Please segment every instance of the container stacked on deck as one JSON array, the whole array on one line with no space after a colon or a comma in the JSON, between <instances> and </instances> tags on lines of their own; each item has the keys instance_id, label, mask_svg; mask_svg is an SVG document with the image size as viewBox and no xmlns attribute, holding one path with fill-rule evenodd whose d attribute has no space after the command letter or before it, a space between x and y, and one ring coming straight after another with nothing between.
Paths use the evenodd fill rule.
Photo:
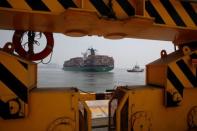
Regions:
<instances>
[{"instance_id":1,"label":"container stacked on deck","mask_svg":"<svg viewBox=\"0 0 197 131\"><path fill-rule=\"evenodd\" d=\"M69 60L64 62L64 67L74 67L89 66L104 66L113 67L114 65L114 61L112 57L110 57L102 55L98 55L92 56L94 55L90 55L85 59L84 59L81 57L72 58Z\"/></svg>"},{"instance_id":2,"label":"container stacked on deck","mask_svg":"<svg viewBox=\"0 0 197 131\"><path fill-rule=\"evenodd\" d=\"M110 57L102 55L100 55L90 56L92 55L88 56L88 58L84 61L84 65L87 66L107 66L112 67L114 65L114 61L112 57Z\"/></svg>"},{"instance_id":3,"label":"container stacked on deck","mask_svg":"<svg viewBox=\"0 0 197 131\"><path fill-rule=\"evenodd\" d=\"M69 60L64 62L64 68L66 66L67 67L80 66L81 66L85 63L84 62L82 57L75 57L77 58L72 58Z\"/></svg>"}]
</instances>

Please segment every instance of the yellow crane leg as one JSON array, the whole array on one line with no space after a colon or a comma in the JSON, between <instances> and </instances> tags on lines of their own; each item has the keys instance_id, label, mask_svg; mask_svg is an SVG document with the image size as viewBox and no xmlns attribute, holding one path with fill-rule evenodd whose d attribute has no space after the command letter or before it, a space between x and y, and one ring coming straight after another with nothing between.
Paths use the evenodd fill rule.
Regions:
<instances>
[{"instance_id":1,"label":"yellow crane leg","mask_svg":"<svg viewBox=\"0 0 197 131\"><path fill-rule=\"evenodd\" d=\"M69 131L91 131L91 115L89 110L87 106L83 101L79 102L80 97L79 92L76 88L37 88L37 64L23 59L19 57L5 52L0 50L0 79L1 77L0 86L0 131L58 131L62 130ZM84 121L79 124L79 120Z\"/></svg>"},{"instance_id":2,"label":"yellow crane leg","mask_svg":"<svg viewBox=\"0 0 197 131\"><path fill-rule=\"evenodd\" d=\"M132 86L128 87L121 87L118 92L124 92L124 94L118 102L119 103L115 112L113 120L115 119L116 131L125 131L129 130L136 131L173 131L177 131L196 130L197 124L197 99L196 92L197 94L197 89L193 88L194 89L184 89L184 98L181 106L177 107L169 108L164 106L164 89L160 88L156 88L151 86Z\"/></svg>"},{"instance_id":3,"label":"yellow crane leg","mask_svg":"<svg viewBox=\"0 0 197 131\"><path fill-rule=\"evenodd\" d=\"M161 58L151 63L146 66L146 85L142 86L128 86L118 87L109 103L109 129L113 130L114 127L117 131L129 131L127 130L138 131L144 130L153 131L185 131L187 130L192 131L197 130L197 69L196 62L197 56L197 52L196 48L189 48L188 46L184 46L181 50L176 51L168 55L165 51L161 51Z\"/></svg>"},{"instance_id":4,"label":"yellow crane leg","mask_svg":"<svg viewBox=\"0 0 197 131\"><path fill-rule=\"evenodd\" d=\"M29 95L29 112L27 117L26 118L16 119L12 119L8 120L0 119L0 130L3 131L15 131L13 130L22 131L55 131L60 130L75 131L79 131L79 127L78 123L79 119L78 110L78 94L76 90L74 89L59 89L55 88L51 89L44 88L46 89L34 89Z\"/></svg>"}]
</instances>

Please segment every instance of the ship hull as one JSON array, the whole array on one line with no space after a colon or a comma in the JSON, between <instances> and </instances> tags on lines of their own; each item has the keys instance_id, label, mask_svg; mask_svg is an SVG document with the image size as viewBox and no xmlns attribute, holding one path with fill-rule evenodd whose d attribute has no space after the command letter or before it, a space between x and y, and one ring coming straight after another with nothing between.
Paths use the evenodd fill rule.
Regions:
<instances>
[{"instance_id":1,"label":"ship hull","mask_svg":"<svg viewBox=\"0 0 197 131\"><path fill-rule=\"evenodd\" d=\"M63 70L68 71L76 71L91 72L106 72L110 71L114 69L114 67L98 67L94 66L96 67L63 67Z\"/></svg>"}]
</instances>

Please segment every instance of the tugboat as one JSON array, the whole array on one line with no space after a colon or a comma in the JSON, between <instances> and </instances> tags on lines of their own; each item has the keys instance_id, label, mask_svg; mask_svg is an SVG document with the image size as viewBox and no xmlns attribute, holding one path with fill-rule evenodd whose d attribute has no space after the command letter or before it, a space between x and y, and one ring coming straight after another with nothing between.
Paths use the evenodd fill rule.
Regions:
<instances>
[{"instance_id":1,"label":"tugboat","mask_svg":"<svg viewBox=\"0 0 197 131\"><path fill-rule=\"evenodd\" d=\"M72 58L69 60L65 61L63 66L63 70L68 71L76 71L93 72L106 72L110 71L114 69L114 61L113 57L111 57L104 55L96 55L95 53L96 49L92 48L88 48L88 49L85 53L81 53L83 54L83 57L78 57Z\"/></svg>"},{"instance_id":2,"label":"tugboat","mask_svg":"<svg viewBox=\"0 0 197 131\"><path fill-rule=\"evenodd\" d=\"M127 69L127 72L143 72L145 70L141 68L140 67L140 66L136 64L132 69Z\"/></svg>"}]
</instances>

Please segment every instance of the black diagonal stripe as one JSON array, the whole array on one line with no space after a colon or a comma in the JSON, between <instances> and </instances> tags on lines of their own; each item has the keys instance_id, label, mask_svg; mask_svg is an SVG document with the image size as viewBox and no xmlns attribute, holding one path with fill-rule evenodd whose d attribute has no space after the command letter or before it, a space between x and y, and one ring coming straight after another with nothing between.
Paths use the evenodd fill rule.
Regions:
<instances>
[{"instance_id":1,"label":"black diagonal stripe","mask_svg":"<svg viewBox=\"0 0 197 131\"><path fill-rule=\"evenodd\" d=\"M78 8L75 3L71 0L58 0L61 5L66 9L68 9L70 7L74 8Z\"/></svg>"},{"instance_id":2,"label":"black diagonal stripe","mask_svg":"<svg viewBox=\"0 0 197 131\"><path fill-rule=\"evenodd\" d=\"M186 25L179 15L176 11L172 5L169 0L160 0L162 4L169 14L173 20L176 24L176 25L180 26L184 26L185 28Z\"/></svg>"},{"instance_id":3,"label":"black diagonal stripe","mask_svg":"<svg viewBox=\"0 0 197 131\"><path fill-rule=\"evenodd\" d=\"M27 70L28 69L28 65L25 63L19 60L18 60L21 65Z\"/></svg>"},{"instance_id":4,"label":"black diagonal stripe","mask_svg":"<svg viewBox=\"0 0 197 131\"><path fill-rule=\"evenodd\" d=\"M6 0L0 0L0 7L12 8L12 7L8 1Z\"/></svg>"},{"instance_id":5,"label":"black diagonal stripe","mask_svg":"<svg viewBox=\"0 0 197 131\"><path fill-rule=\"evenodd\" d=\"M184 8L188 14L195 24L196 26L197 24L197 14L189 2L183 1L181 1L181 3Z\"/></svg>"},{"instance_id":6,"label":"black diagonal stripe","mask_svg":"<svg viewBox=\"0 0 197 131\"><path fill-rule=\"evenodd\" d=\"M106 5L105 4L103 1L104 0L90 0L90 1L93 5L98 11L102 16L108 16L110 18L116 18L116 17L112 11L112 9L111 9Z\"/></svg>"},{"instance_id":7,"label":"black diagonal stripe","mask_svg":"<svg viewBox=\"0 0 197 131\"><path fill-rule=\"evenodd\" d=\"M43 11L50 11L50 9L41 1L43 0L25 0L27 3L32 9L32 10Z\"/></svg>"},{"instance_id":8,"label":"black diagonal stripe","mask_svg":"<svg viewBox=\"0 0 197 131\"><path fill-rule=\"evenodd\" d=\"M174 107L178 106L179 101L174 101L173 99L173 95L171 93L167 92L166 91L166 95L167 101L166 100L167 107Z\"/></svg>"},{"instance_id":9,"label":"black diagonal stripe","mask_svg":"<svg viewBox=\"0 0 197 131\"><path fill-rule=\"evenodd\" d=\"M180 60L176 62L178 66L184 74L194 87L196 87L197 85L196 77L194 75L186 64L185 64L184 60L180 59L182 60Z\"/></svg>"},{"instance_id":10,"label":"black diagonal stripe","mask_svg":"<svg viewBox=\"0 0 197 131\"><path fill-rule=\"evenodd\" d=\"M132 16L135 15L135 10L133 6L127 1L129 0L117 0L117 1L119 4L127 14L128 16Z\"/></svg>"},{"instance_id":11,"label":"black diagonal stripe","mask_svg":"<svg viewBox=\"0 0 197 131\"><path fill-rule=\"evenodd\" d=\"M159 24L165 24L164 20L162 18L154 7L150 1L146 1L145 4L146 11L147 11L150 16L155 18L155 22Z\"/></svg>"},{"instance_id":12,"label":"black diagonal stripe","mask_svg":"<svg viewBox=\"0 0 197 131\"><path fill-rule=\"evenodd\" d=\"M173 72L168 66L167 73L167 77L168 79L177 90L182 97L183 97L183 92L184 86L182 84Z\"/></svg>"},{"instance_id":13,"label":"black diagonal stripe","mask_svg":"<svg viewBox=\"0 0 197 131\"><path fill-rule=\"evenodd\" d=\"M6 68L3 64L0 63L0 80L11 90L22 100L26 103L27 103L27 96L28 90L27 92L27 87L22 83L7 69Z\"/></svg>"}]
</instances>

